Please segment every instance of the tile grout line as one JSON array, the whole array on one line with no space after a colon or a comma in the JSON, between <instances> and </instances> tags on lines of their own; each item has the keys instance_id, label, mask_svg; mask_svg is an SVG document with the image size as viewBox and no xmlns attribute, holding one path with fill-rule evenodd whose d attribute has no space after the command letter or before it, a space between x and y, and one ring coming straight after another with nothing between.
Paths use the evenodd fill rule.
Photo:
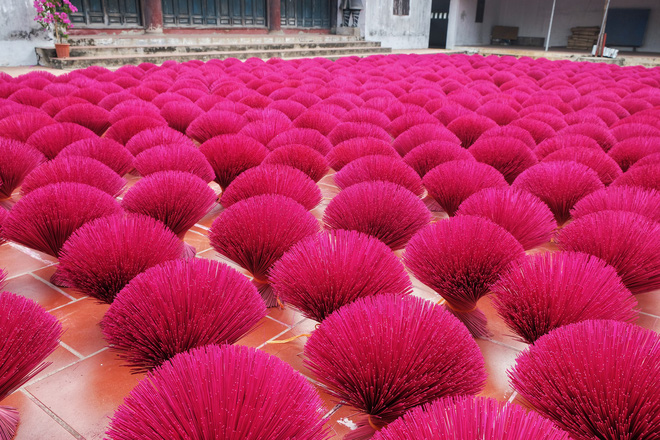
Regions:
<instances>
[{"instance_id":1,"label":"tile grout line","mask_svg":"<svg viewBox=\"0 0 660 440\"><path fill-rule=\"evenodd\" d=\"M42 267L24 272L19 273L14 275L9 276L4 280L9 281L25 275L29 275L35 270L40 270L51 267L57 264L58 263L51 263L47 265Z\"/></svg>"},{"instance_id":2,"label":"tile grout line","mask_svg":"<svg viewBox=\"0 0 660 440\"><path fill-rule=\"evenodd\" d=\"M30 271L29 275L40 281L41 281L53 289L57 291L71 300L75 300L76 298L63 291L63 290L49 281L37 275Z\"/></svg>"},{"instance_id":3,"label":"tile grout line","mask_svg":"<svg viewBox=\"0 0 660 440\"><path fill-rule=\"evenodd\" d=\"M28 386L36 384L68 368L78 364L88 359L109 349L107 346L87 356L85 356L73 362L43 376L37 379L31 381L22 386L21 390Z\"/></svg>"},{"instance_id":4,"label":"tile grout line","mask_svg":"<svg viewBox=\"0 0 660 440\"><path fill-rule=\"evenodd\" d=\"M638 311L639 313L640 314L655 318L660 319L660 316L649 313L648 312Z\"/></svg>"},{"instance_id":5,"label":"tile grout line","mask_svg":"<svg viewBox=\"0 0 660 440\"><path fill-rule=\"evenodd\" d=\"M56 264L41 257L40 253L14 242L9 242L9 246L27 255L32 258L42 262L51 265Z\"/></svg>"},{"instance_id":6,"label":"tile grout line","mask_svg":"<svg viewBox=\"0 0 660 440\"><path fill-rule=\"evenodd\" d=\"M62 308L76 303L89 298L88 296L86 296L79 298L75 299L75 298L71 301L67 303L56 307L52 309L48 310L48 312L52 312L58 310Z\"/></svg>"},{"instance_id":7,"label":"tile grout line","mask_svg":"<svg viewBox=\"0 0 660 440\"><path fill-rule=\"evenodd\" d=\"M80 353L67 344L60 340L58 344L76 356L81 360L84 359L85 356Z\"/></svg>"},{"instance_id":8,"label":"tile grout line","mask_svg":"<svg viewBox=\"0 0 660 440\"><path fill-rule=\"evenodd\" d=\"M519 353L525 349L520 349L509 345L503 342L498 341L494 339L480 337L476 339L479 339L485 341L491 342L497 345L499 345L510 349L515 351L515 352Z\"/></svg>"},{"instance_id":9,"label":"tile grout line","mask_svg":"<svg viewBox=\"0 0 660 440\"><path fill-rule=\"evenodd\" d=\"M74 437L79 440L85 440L85 438L69 425L61 418L30 393L23 389L19 390L31 401L36 405L57 423Z\"/></svg>"}]
</instances>

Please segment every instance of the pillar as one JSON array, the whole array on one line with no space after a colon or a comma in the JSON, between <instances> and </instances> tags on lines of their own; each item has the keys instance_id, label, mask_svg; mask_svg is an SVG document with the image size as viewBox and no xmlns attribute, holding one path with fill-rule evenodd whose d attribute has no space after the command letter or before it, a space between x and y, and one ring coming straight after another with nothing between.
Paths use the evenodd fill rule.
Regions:
<instances>
[{"instance_id":1,"label":"pillar","mask_svg":"<svg viewBox=\"0 0 660 440\"><path fill-rule=\"evenodd\" d=\"M280 0L268 0L269 22L269 31L281 31L281 5Z\"/></svg>"},{"instance_id":2,"label":"pillar","mask_svg":"<svg viewBox=\"0 0 660 440\"><path fill-rule=\"evenodd\" d=\"M163 33L163 19L162 0L142 0L145 31L147 33Z\"/></svg>"}]
</instances>

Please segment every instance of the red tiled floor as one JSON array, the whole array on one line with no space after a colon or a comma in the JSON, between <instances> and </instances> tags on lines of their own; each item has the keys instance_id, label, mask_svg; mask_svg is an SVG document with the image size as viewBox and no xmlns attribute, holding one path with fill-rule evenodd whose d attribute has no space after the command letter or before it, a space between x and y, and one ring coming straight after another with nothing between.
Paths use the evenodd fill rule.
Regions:
<instances>
[{"instance_id":1,"label":"red tiled floor","mask_svg":"<svg viewBox=\"0 0 660 440\"><path fill-rule=\"evenodd\" d=\"M101 320L109 306L104 304L100 304L95 300L90 298L86 298L62 307L52 312L61 322L65 330L61 340L76 351L84 356L90 355L107 346L105 341L102 336L101 330L98 324Z\"/></svg>"},{"instance_id":2,"label":"red tiled floor","mask_svg":"<svg viewBox=\"0 0 660 440\"><path fill-rule=\"evenodd\" d=\"M27 387L26 390L57 416L64 420L77 432L88 440L102 439L104 431L117 407L122 403L124 398L143 376L130 374L130 370L126 367L121 366L121 361L117 359L114 353L107 350L65 369L59 373Z\"/></svg>"},{"instance_id":3,"label":"red tiled floor","mask_svg":"<svg viewBox=\"0 0 660 440\"><path fill-rule=\"evenodd\" d=\"M47 284L29 274L10 279L5 286L4 290L20 295L33 300L39 304L47 310L64 305L73 300Z\"/></svg>"},{"instance_id":4,"label":"red tiled floor","mask_svg":"<svg viewBox=\"0 0 660 440\"><path fill-rule=\"evenodd\" d=\"M29 255L10 244L5 244L0 247L0 260L2 263L1 267L8 273L8 277L13 277L18 275L25 274L44 267L54 264L56 260L52 259L52 257L44 258L47 256L35 252L35 257ZM38 259L43 256L43 259Z\"/></svg>"},{"instance_id":5,"label":"red tiled floor","mask_svg":"<svg viewBox=\"0 0 660 440\"><path fill-rule=\"evenodd\" d=\"M20 420L17 432L13 440L71 440L76 438L49 415L26 395L20 391L14 393L2 401L2 405L16 408L19 412L20 416Z\"/></svg>"},{"instance_id":6,"label":"red tiled floor","mask_svg":"<svg viewBox=\"0 0 660 440\"><path fill-rule=\"evenodd\" d=\"M656 290L654 291L648 292L636 295L635 296L638 302L638 305L640 310L660 318L660 290Z\"/></svg>"},{"instance_id":7,"label":"red tiled floor","mask_svg":"<svg viewBox=\"0 0 660 440\"><path fill-rule=\"evenodd\" d=\"M42 371L29 382L30 383L37 381L62 369L80 360L80 358L64 347L60 346L44 361L51 363L48 367Z\"/></svg>"},{"instance_id":8,"label":"red tiled floor","mask_svg":"<svg viewBox=\"0 0 660 440\"><path fill-rule=\"evenodd\" d=\"M258 347L262 345L267 341L276 337L288 329L288 327L267 317L264 317L251 332L235 343L238 345L242 345L252 347Z\"/></svg>"},{"instance_id":9,"label":"red tiled floor","mask_svg":"<svg viewBox=\"0 0 660 440\"><path fill-rule=\"evenodd\" d=\"M515 364L515 360L518 354L518 351L506 347L487 340L477 339L476 341L480 348L485 360L488 377L485 388L479 395L496 398L501 401L507 400L512 394L506 371Z\"/></svg>"},{"instance_id":10,"label":"red tiled floor","mask_svg":"<svg viewBox=\"0 0 660 440\"><path fill-rule=\"evenodd\" d=\"M55 272L58 266L56 265L53 265L31 272L38 277L48 282L51 278L51 277ZM58 286L56 288L62 291L66 294L76 299L84 298L86 295L81 293L74 289Z\"/></svg>"}]
</instances>

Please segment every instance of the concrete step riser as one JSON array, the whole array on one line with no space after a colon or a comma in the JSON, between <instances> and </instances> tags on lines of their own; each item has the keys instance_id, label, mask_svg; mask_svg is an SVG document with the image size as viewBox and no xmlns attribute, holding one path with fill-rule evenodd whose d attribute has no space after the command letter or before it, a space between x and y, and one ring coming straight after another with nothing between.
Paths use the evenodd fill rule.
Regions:
<instances>
[{"instance_id":1,"label":"concrete step riser","mask_svg":"<svg viewBox=\"0 0 660 440\"><path fill-rule=\"evenodd\" d=\"M372 47L376 48L380 47L380 43L372 42L338 42L334 43L320 43L277 45L259 44L261 45L218 45L188 46L165 46L131 47L72 47L70 53L71 57L80 57L97 56L102 57L113 56L159 54L182 53L219 52L256 51L273 50L300 50L304 49L311 50L319 48L340 48L363 47ZM48 49L48 56L55 57L55 49Z\"/></svg>"},{"instance_id":2,"label":"concrete step riser","mask_svg":"<svg viewBox=\"0 0 660 440\"><path fill-rule=\"evenodd\" d=\"M174 60L178 62L183 62L193 60L207 61L211 59L219 59L230 58L245 59L253 57L268 58L294 58L323 57L334 59L352 55L365 56L377 54L386 54L391 53L391 49L387 48L370 48L353 48L317 51L313 50L294 50L274 51L266 53L252 52L224 52L221 54L184 54L175 56L161 55L157 55L146 57L124 57L117 59L93 59L95 58L81 59L72 58L64 59L60 59L54 58L50 60L52 67L58 68L71 69L84 68L93 65L98 65L108 67L125 65L126 64L138 64L146 62L157 64L161 64L167 60Z\"/></svg>"},{"instance_id":3,"label":"concrete step riser","mask_svg":"<svg viewBox=\"0 0 660 440\"><path fill-rule=\"evenodd\" d=\"M97 37L93 38L73 37L69 39L69 43L73 46L86 46L113 47L147 45L147 46L160 45L166 46L187 45L228 45L273 44L294 44L328 42L342 42L361 41L364 39L353 36L331 35L296 36L284 36L270 37L266 35L265 36L243 37L221 36L206 37L160 37L138 38L103 38Z\"/></svg>"}]
</instances>

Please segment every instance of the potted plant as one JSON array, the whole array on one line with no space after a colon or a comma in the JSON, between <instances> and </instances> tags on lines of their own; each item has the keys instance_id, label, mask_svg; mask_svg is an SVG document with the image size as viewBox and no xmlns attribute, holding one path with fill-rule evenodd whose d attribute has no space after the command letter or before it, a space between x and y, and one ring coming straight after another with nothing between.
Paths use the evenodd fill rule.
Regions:
<instances>
[{"instance_id":1,"label":"potted plant","mask_svg":"<svg viewBox=\"0 0 660 440\"><path fill-rule=\"evenodd\" d=\"M34 6L38 15L34 18L43 28L48 29L52 27L55 38L55 47L58 58L64 58L69 57L70 50L70 46L67 42L69 28L73 26L69 17L69 14L77 12L77 8L68 0L34 0Z\"/></svg>"}]
</instances>

